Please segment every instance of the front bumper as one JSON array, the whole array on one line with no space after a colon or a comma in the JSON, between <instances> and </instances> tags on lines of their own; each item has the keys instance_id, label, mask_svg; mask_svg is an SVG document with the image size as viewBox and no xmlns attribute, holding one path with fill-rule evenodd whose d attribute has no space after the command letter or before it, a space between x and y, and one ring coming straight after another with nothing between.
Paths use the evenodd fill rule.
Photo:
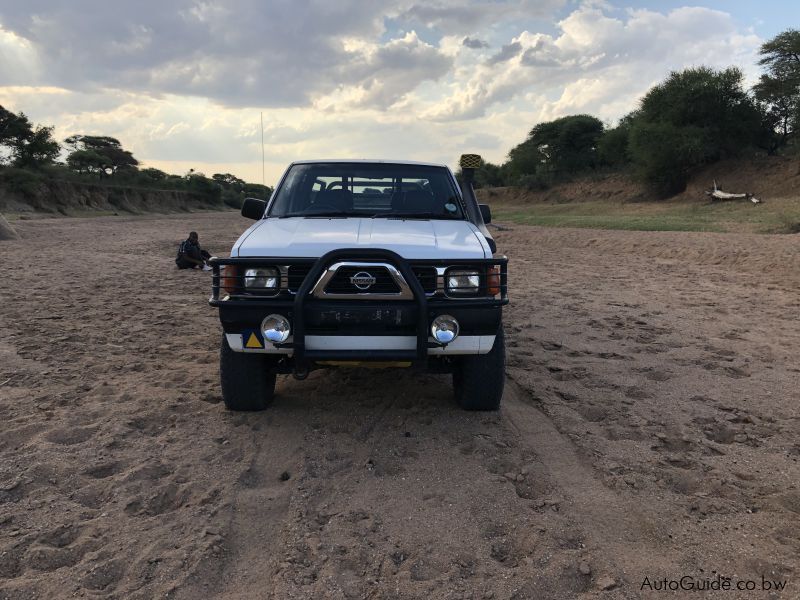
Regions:
<instances>
[{"instance_id":1,"label":"front bumper","mask_svg":"<svg viewBox=\"0 0 800 600\"><path fill-rule=\"evenodd\" d=\"M349 336L327 335L305 335L306 358L316 357L315 360L366 360L385 361L410 360L416 357L416 338L412 336ZM459 335L455 340L446 346L437 345L430 337L427 352L428 356L441 356L487 354L493 346L496 335ZM260 348L246 348L250 336L249 333L226 333L227 342L233 351L294 356L293 336L288 338L287 346L281 347L266 343L255 333Z\"/></svg>"},{"instance_id":2,"label":"front bumper","mask_svg":"<svg viewBox=\"0 0 800 600\"><path fill-rule=\"evenodd\" d=\"M397 254L387 250L357 248L334 250L314 262L295 294L282 291L273 297L234 295L226 296L220 270L222 266L280 265L293 260L284 258L247 258L211 259L214 285L210 304L220 308L220 319L230 347L236 351L283 355L299 362L354 360L361 361L407 361L424 366L429 356L442 356L464 354L483 354L490 351L502 319L502 306L507 304L507 259L503 257L488 259L445 261L448 266L479 265L486 268L499 267L499 295L468 298L445 298L441 294L426 292L408 262ZM368 296L345 300L324 298L310 294L330 264L349 260L391 263L407 283L410 291L402 300L373 300ZM292 335L284 344L272 344L261 336L260 323L270 312L285 315L292 323ZM460 335L446 347L439 344L430 336L430 323L439 314L449 314L456 318L461 326ZM434 265L437 261L424 261ZM415 269L421 261L415 261Z\"/></svg>"}]
</instances>

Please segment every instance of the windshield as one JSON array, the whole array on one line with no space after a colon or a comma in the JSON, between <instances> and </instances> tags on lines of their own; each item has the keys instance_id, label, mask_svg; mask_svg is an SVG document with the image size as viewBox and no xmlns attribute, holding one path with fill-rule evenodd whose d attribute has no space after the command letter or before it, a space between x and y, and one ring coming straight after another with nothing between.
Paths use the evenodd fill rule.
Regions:
<instances>
[{"instance_id":1,"label":"windshield","mask_svg":"<svg viewBox=\"0 0 800 600\"><path fill-rule=\"evenodd\" d=\"M463 219L463 212L457 191L447 168L417 165L370 163L315 163L293 165L284 179L271 205L268 217L349 217L444 219Z\"/></svg>"}]
</instances>

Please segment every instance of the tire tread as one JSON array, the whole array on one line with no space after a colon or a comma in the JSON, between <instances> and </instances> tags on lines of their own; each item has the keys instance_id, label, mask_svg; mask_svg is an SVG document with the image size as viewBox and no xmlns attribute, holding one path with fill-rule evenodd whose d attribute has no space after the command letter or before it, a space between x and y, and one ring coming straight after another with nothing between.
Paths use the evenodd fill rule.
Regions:
<instances>
[{"instance_id":1,"label":"tire tread","mask_svg":"<svg viewBox=\"0 0 800 600\"><path fill-rule=\"evenodd\" d=\"M276 372L271 366L268 358L262 355L236 352L231 349L223 333L220 349L220 380L223 400L227 408L234 411L260 411L266 409L273 400L276 380Z\"/></svg>"},{"instance_id":2,"label":"tire tread","mask_svg":"<svg viewBox=\"0 0 800 600\"><path fill-rule=\"evenodd\" d=\"M505 378L505 351L504 334L501 326L495 338L494 344L489 353L482 355L474 355L461 357L455 367L453 375L453 383L456 400L462 409L472 411L494 411L499 409L503 393Z\"/></svg>"}]
</instances>

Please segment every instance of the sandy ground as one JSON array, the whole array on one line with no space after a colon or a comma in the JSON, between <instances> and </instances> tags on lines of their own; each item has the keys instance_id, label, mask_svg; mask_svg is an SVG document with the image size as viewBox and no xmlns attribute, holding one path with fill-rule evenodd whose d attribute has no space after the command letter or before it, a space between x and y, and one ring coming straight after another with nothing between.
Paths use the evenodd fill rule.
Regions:
<instances>
[{"instance_id":1,"label":"sandy ground","mask_svg":"<svg viewBox=\"0 0 800 600\"><path fill-rule=\"evenodd\" d=\"M22 239L0 245L0 598L570 598L666 597L641 584L670 578L754 580L758 590L721 592L712 597L779 597L761 590L762 578L789 580L783 598L800 598L800 401L799 238L791 237L555 230L518 227L498 234L499 245L510 255L512 302L506 314L509 355L507 394L499 414L467 414L455 408L448 378L393 371L318 371L303 382L280 377L274 406L262 414L229 414L221 403L216 364L220 332L216 314L207 305L209 274L174 270L175 245L193 228L209 248L223 254L247 223L233 213L158 217L30 220L16 223Z\"/></svg>"}]
</instances>

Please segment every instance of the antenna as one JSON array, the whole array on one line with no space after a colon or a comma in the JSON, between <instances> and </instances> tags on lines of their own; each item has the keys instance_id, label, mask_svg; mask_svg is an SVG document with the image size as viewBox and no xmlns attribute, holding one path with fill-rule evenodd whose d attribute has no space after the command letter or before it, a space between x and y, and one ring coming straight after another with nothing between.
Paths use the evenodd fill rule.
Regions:
<instances>
[{"instance_id":1,"label":"antenna","mask_svg":"<svg viewBox=\"0 0 800 600\"><path fill-rule=\"evenodd\" d=\"M262 185L265 185L265 161L264 138L263 112L263 110L260 114L261 122L261 138L262 160Z\"/></svg>"}]
</instances>

